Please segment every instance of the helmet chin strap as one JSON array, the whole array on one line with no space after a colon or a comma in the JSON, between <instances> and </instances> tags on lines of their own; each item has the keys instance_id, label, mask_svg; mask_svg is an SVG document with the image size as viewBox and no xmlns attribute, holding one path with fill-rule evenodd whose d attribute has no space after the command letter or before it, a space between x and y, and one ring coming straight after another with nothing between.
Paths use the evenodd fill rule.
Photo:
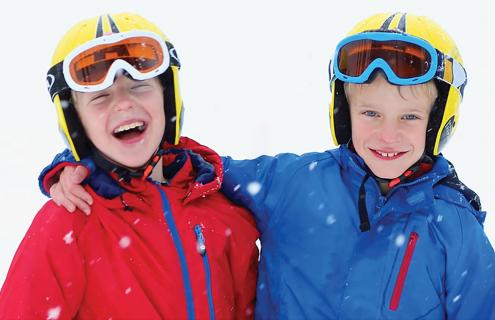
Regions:
<instances>
[{"instance_id":1,"label":"helmet chin strap","mask_svg":"<svg viewBox=\"0 0 495 320\"><path fill-rule=\"evenodd\" d=\"M382 178L375 175L367 165L365 164L369 175L375 178L380 184L382 183L387 184L388 188L390 189L399 184L407 180L408 179L413 178L421 174L430 170L433 165L433 158L425 153L423 153L419 160L412 165L399 176L395 178L391 179ZM356 152L351 140L348 144L349 149L356 153Z\"/></svg>"},{"instance_id":2,"label":"helmet chin strap","mask_svg":"<svg viewBox=\"0 0 495 320\"><path fill-rule=\"evenodd\" d=\"M93 159L96 165L105 171L109 173L113 173L117 174L118 181L130 182L131 178L136 178L144 180L151 174L154 168L162 157L164 151L161 147L162 144L160 144L160 148L158 148L146 164L136 169L131 169L124 166L123 165L110 160L99 151L96 147L92 145L93 155Z\"/></svg>"},{"instance_id":3,"label":"helmet chin strap","mask_svg":"<svg viewBox=\"0 0 495 320\"><path fill-rule=\"evenodd\" d=\"M433 159L424 153L420 158L420 159L399 176L395 178L391 179L386 179L375 176L379 183L384 182L388 184L388 188L390 189L399 184L405 181L410 178L414 178L414 177L423 173L430 170L433 164Z\"/></svg>"}]
</instances>

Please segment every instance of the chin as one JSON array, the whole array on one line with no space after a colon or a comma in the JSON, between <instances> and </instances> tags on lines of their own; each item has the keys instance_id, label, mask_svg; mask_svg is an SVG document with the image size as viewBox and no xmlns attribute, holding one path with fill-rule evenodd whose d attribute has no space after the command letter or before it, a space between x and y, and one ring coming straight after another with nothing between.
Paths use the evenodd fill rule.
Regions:
<instances>
[{"instance_id":1,"label":"chin","mask_svg":"<svg viewBox=\"0 0 495 320\"><path fill-rule=\"evenodd\" d=\"M390 170L390 168L386 169L381 169L375 170L377 169L370 168L374 175L382 179L394 179L398 177L406 171L404 170Z\"/></svg>"}]
</instances>

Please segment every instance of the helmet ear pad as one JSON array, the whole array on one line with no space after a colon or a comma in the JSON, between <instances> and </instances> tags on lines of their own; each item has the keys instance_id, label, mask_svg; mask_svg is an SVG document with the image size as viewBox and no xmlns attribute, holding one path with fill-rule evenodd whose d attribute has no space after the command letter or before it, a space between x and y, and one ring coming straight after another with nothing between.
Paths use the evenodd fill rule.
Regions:
<instances>
[{"instance_id":1,"label":"helmet ear pad","mask_svg":"<svg viewBox=\"0 0 495 320\"><path fill-rule=\"evenodd\" d=\"M174 81L174 77L173 72L171 67L158 77L160 80L164 89L164 108L166 123L164 135L164 140L168 143L172 144L176 144L176 139L180 134L180 129L181 125L179 126L179 130L177 130L177 125L176 120L181 119L178 121L182 122L182 112L178 115L177 113L176 88ZM179 109L182 110L182 105Z\"/></svg>"},{"instance_id":2,"label":"helmet ear pad","mask_svg":"<svg viewBox=\"0 0 495 320\"><path fill-rule=\"evenodd\" d=\"M352 136L351 131L351 123L350 112L349 107L344 88L344 82L337 79L335 79L334 91L333 96L333 104L334 102L333 110L332 119L334 127L335 137L338 143L344 145L351 141Z\"/></svg>"},{"instance_id":3,"label":"helmet ear pad","mask_svg":"<svg viewBox=\"0 0 495 320\"><path fill-rule=\"evenodd\" d=\"M443 132L444 131L440 132L440 128L443 120L448 94L450 89L450 85L448 83L434 79L438 91L438 95L434 103L430 112L429 117L426 134L425 149L425 153L430 156L436 156L435 151L435 147L437 140L438 135L441 134L442 136L439 141L439 145L444 145L448 138L443 136ZM439 146L438 150L441 148Z\"/></svg>"},{"instance_id":4,"label":"helmet ear pad","mask_svg":"<svg viewBox=\"0 0 495 320\"><path fill-rule=\"evenodd\" d=\"M65 136L67 140L71 141L75 148L72 152L76 151L79 159L81 159L90 156L92 153L91 141L88 138L83 125L80 119L72 99L71 94L71 89L65 90L59 93L59 98L64 119L67 126L69 136Z\"/></svg>"}]
</instances>

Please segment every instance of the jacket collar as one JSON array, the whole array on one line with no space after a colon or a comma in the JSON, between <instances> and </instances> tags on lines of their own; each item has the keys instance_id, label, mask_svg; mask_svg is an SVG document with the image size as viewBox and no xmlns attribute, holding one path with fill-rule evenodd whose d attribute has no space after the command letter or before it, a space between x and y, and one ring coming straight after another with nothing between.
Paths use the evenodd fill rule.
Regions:
<instances>
[{"instance_id":1,"label":"jacket collar","mask_svg":"<svg viewBox=\"0 0 495 320\"><path fill-rule=\"evenodd\" d=\"M362 158L356 153L350 150L348 146L344 145L341 145L338 150L339 156L336 157L342 168L350 173L353 181L359 185L367 174L373 177L373 175ZM454 171L453 166L441 155L434 157L433 162L434 162L431 170L415 178L401 183L396 186L393 189L405 186L411 186L416 184L427 183L431 186L435 185L441 180Z\"/></svg>"},{"instance_id":2,"label":"jacket collar","mask_svg":"<svg viewBox=\"0 0 495 320\"><path fill-rule=\"evenodd\" d=\"M454 168L441 156L435 158L433 166L431 170L417 177L402 182L390 189L386 196L382 196L376 179L364 162L362 158L352 151L346 146L341 146L339 149L332 152L339 163L344 173L343 178L351 193L354 197L358 211L359 219L359 229L363 232L369 231L372 225L374 225L386 215L403 212L413 212L424 209L428 209L433 202L434 195L433 186L448 175Z\"/></svg>"},{"instance_id":3,"label":"jacket collar","mask_svg":"<svg viewBox=\"0 0 495 320\"><path fill-rule=\"evenodd\" d=\"M163 144L164 154L163 152L162 161L164 174L166 180L162 183L178 190L183 194L183 200L185 203L219 190L223 179L223 166L220 156L212 150L187 137L181 137L178 145ZM128 191L133 193L142 194L149 190L149 185L150 177L144 180L139 178L132 177L128 179L118 179L117 173L110 173L110 177L101 170L96 170L91 177L90 184L97 193L108 199L122 196L124 192Z\"/></svg>"}]
</instances>

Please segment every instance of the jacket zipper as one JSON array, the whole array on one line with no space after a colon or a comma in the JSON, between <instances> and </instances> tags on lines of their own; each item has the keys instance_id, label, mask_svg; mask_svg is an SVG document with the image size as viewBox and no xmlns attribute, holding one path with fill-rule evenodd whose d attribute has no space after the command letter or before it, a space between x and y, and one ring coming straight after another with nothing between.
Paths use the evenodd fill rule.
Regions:
<instances>
[{"instance_id":1,"label":"jacket zipper","mask_svg":"<svg viewBox=\"0 0 495 320\"><path fill-rule=\"evenodd\" d=\"M195 320L195 313L191 282L184 250L171 210L170 205L167 198L165 193L158 184L156 186L159 191L162 201L162 205L163 213L170 231L179 259L184 286L188 319Z\"/></svg>"},{"instance_id":2,"label":"jacket zipper","mask_svg":"<svg viewBox=\"0 0 495 320\"><path fill-rule=\"evenodd\" d=\"M206 280L207 293L209 310L210 316L210 320L214 320L214 309L212 292L211 283L211 271L207 253L205 239L200 225L195 225L194 230L196 236L197 242L197 251L202 257Z\"/></svg>"},{"instance_id":3,"label":"jacket zipper","mask_svg":"<svg viewBox=\"0 0 495 320\"><path fill-rule=\"evenodd\" d=\"M409 238L405 254L403 258L397 278L393 292L389 307L389 309L394 311L398 308L403 288L406 278L407 274L412 258L419 235L415 232L411 232Z\"/></svg>"}]
</instances>

